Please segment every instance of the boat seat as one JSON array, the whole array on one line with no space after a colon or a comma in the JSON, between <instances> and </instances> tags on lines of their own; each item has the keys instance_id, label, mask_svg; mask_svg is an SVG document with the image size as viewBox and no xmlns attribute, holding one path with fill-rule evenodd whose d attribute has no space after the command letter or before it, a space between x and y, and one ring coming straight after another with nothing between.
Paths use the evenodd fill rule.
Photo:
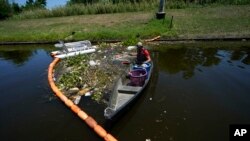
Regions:
<instances>
[{"instance_id":1,"label":"boat seat","mask_svg":"<svg viewBox=\"0 0 250 141\"><path fill-rule=\"evenodd\" d=\"M118 92L121 93L131 94L135 94L143 87L138 87L128 86L122 85L124 86L120 86L118 89Z\"/></svg>"}]
</instances>

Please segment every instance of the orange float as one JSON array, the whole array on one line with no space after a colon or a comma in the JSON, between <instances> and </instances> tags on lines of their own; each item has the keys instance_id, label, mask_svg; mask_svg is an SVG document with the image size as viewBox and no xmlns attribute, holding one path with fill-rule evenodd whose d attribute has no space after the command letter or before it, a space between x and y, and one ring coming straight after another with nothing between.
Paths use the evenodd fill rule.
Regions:
<instances>
[{"instance_id":1,"label":"orange float","mask_svg":"<svg viewBox=\"0 0 250 141\"><path fill-rule=\"evenodd\" d=\"M59 58L55 58L51 64L49 65L48 72L48 81L50 86L53 91L65 104L67 106L75 113L79 116L78 117L85 121L86 124L90 127L101 137L106 141L116 141L118 140L111 135L112 134L107 133L107 132L104 128L99 125L98 124L91 116L88 116L88 114L84 112L81 108L76 105L63 94L57 87L54 82L53 77L53 71L54 67L60 60Z\"/></svg>"}]
</instances>

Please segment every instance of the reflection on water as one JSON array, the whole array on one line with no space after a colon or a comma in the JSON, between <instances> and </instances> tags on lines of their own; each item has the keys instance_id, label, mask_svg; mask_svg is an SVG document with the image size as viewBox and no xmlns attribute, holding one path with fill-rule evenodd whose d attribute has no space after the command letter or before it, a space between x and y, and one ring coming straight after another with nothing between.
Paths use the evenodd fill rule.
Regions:
<instances>
[{"instance_id":1,"label":"reflection on water","mask_svg":"<svg viewBox=\"0 0 250 141\"><path fill-rule=\"evenodd\" d=\"M239 50L237 50L232 52L231 55L231 60L238 61L239 61L247 65L250 65L250 49L249 48L243 51Z\"/></svg>"},{"instance_id":2,"label":"reflection on water","mask_svg":"<svg viewBox=\"0 0 250 141\"><path fill-rule=\"evenodd\" d=\"M33 54L33 51L27 50L29 51L22 51L17 50L13 51L6 51L0 52L0 58L3 58L5 60L9 60L13 62L15 64L19 66L24 64L25 62L29 60L30 56L31 58Z\"/></svg>"},{"instance_id":3,"label":"reflection on water","mask_svg":"<svg viewBox=\"0 0 250 141\"><path fill-rule=\"evenodd\" d=\"M228 129L230 124L250 124L250 82L250 45L241 42L235 43L216 42L211 43L173 44L174 45L165 44L153 47L151 50L152 57L154 61L154 71L150 83L141 96L127 112L111 126L109 132L120 140L140 140L144 141L148 139L152 141L224 141L229 140ZM71 140L78 141L82 140L101 141L99 137L58 100L53 94L48 86L47 77L47 68L52 59L49 55L49 52L54 49L52 45L42 46L12 46L0 47L0 100L0 133L1 141L17 141L21 140L32 141L38 141ZM79 106L92 116L102 125L105 123L103 112L105 105L100 105L92 101L90 97L85 97L81 99Z\"/></svg>"},{"instance_id":4,"label":"reflection on water","mask_svg":"<svg viewBox=\"0 0 250 141\"><path fill-rule=\"evenodd\" d=\"M29 61L29 59L31 59L34 54L37 54L37 46L31 45L29 46L0 46L0 59L5 60L7 60L18 66L20 66L24 65L24 63ZM45 47L43 48L49 51L53 48L46 46L43 45L42 47L40 44L40 48L43 47Z\"/></svg>"},{"instance_id":5,"label":"reflection on water","mask_svg":"<svg viewBox=\"0 0 250 141\"><path fill-rule=\"evenodd\" d=\"M233 50L224 50L217 48L204 48L200 47L194 48L187 47L183 47L181 48L170 48L160 52L159 61L160 59L159 64L161 68L161 70L163 70L170 74L175 74L181 72L184 79L188 79L195 75L195 71L200 71L200 72L204 71L200 68L207 68L218 65L223 61L227 61L231 66L233 61L238 61L239 63L238 67L244 68L245 65L249 65L250 61L250 49L245 47L243 51L242 49L244 48L240 48Z\"/></svg>"},{"instance_id":6,"label":"reflection on water","mask_svg":"<svg viewBox=\"0 0 250 141\"><path fill-rule=\"evenodd\" d=\"M250 45L244 46L240 44L222 43L193 43L191 44L172 44L174 45L165 44L153 47L151 50L153 57L155 69L150 85L143 94L143 95L130 110L130 111L115 124L111 130L113 134L118 136L119 139L126 140L147 140L145 139L160 141L213 141L224 141L229 140L229 134L228 132L230 124L250 124L250 97L249 93L250 89L250 73L249 58Z\"/></svg>"},{"instance_id":7,"label":"reflection on water","mask_svg":"<svg viewBox=\"0 0 250 141\"><path fill-rule=\"evenodd\" d=\"M183 72L183 78L187 79L193 76L196 69L199 69L198 66L203 66L210 67L210 66L219 64L220 60L219 57L216 56L216 54L218 50L213 48L204 50L202 49L196 48L190 49L192 48L183 48L179 49L169 49L165 51L167 52L161 52L160 58L158 59L162 60L160 63L161 69L166 71L171 74L180 73L178 72Z\"/></svg>"}]
</instances>

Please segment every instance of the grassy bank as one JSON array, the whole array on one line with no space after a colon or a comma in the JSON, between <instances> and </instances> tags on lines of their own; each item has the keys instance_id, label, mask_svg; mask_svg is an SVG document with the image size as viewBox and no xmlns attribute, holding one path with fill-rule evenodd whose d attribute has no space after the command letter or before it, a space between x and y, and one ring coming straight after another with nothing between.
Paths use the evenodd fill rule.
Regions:
<instances>
[{"instance_id":1,"label":"grassy bank","mask_svg":"<svg viewBox=\"0 0 250 141\"><path fill-rule=\"evenodd\" d=\"M240 6L222 6L198 8L174 9L170 9L166 10L167 17L165 21L153 19L155 15L153 11L143 12L137 12L109 14L87 15L52 18L34 19L16 20L0 21L0 41L55 41L64 39L71 40L82 40L87 39L91 40L110 39L118 39L125 40L131 38L148 38L160 35L164 38L176 38L178 37L183 38L206 37L210 36L214 37L239 36L250 36L250 5L244 5ZM170 19L173 15L173 28L169 29ZM73 36L69 36L72 32L76 32Z\"/></svg>"},{"instance_id":2,"label":"grassy bank","mask_svg":"<svg viewBox=\"0 0 250 141\"><path fill-rule=\"evenodd\" d=\"M86 4L75 4L61 7L57 7L52 9L35 9L23 11L23 12L17 15L11 16L13 17L9 18L15 20L26 19L47 18L52 17L75 16L73 15L90 15L99 14L118 13L135 12L144 11L148 11L153 9L157 9L158 5L158 2L154 0L148 0L147 2L135 3L128 2L126 3L118 3L114 4L111 2L105 2L105 1L97 3L84 5Z\"/></svg>"},{"instance_id":3,"label":"grassy bank","mask_svg":"<svg viewBox=\"0 0 250 141\"><path fill-rule=\"evenodd\" d=\"M202 37L200 38L207 37L225 37L250 36L250 5L244 5L240 6L226 6L208 7L193 9L189 9L169 10L168 13L174 16L174 29L177 35L182 38L189 38Z\"/></svg>"},{"instance_id":4,"label":"grassy bank","mask_svg":"<svg viewBox=\"0 0 250 141\"><path fill-rule=\"evenodd\" d=\"M159 0L115 0L117 1L111 0L95 0L95 2L93 3L89 3L85 1L87 3L80 3L74 4L76 3L69 4L65 6L56 7L51 9L40 8L24 9L22 12L12 16L10 19L18 20L23 19L47 18L52 17L58 17L78 15L102 14L113 13L139 12L140 11L150 11L152 10L157 11L159 6ZM250 0L167 0L165 5L165 9L176 9L189 8L202 7L210 5L243 5L250 4ZM88 1L91 2L92 0Z\"/></svg>"},{"instance_id":5,"label":"grassy bank","mask_svg":"<svg viewBox=\"0 0 250 141\"><path fill-rule=\"evenodd\" d=\"M168 24L168 20L162 21L154 20L154 13L138 13L109 14L95 15L75 16L55 18L36 19L24 20L12 21L14 20L0 22L0 41L53 41L66 39L67 40L76 40L89 39L93 40L110 39L123 39L139 37L144 38L161 34L163 32L169 32L165 25ZM72 32L76 32L73 36L69 36Z\"/></svg>"}]
</instances>

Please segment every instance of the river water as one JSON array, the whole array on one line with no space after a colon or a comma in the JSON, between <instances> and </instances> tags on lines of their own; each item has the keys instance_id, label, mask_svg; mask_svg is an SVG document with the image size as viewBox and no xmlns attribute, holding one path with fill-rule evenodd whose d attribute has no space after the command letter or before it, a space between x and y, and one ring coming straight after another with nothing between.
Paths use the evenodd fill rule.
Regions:
<instances>
[{"instance_id":1,"label":"river water","mask_svg":"<svg viewBox=\"0 0 250 141\"><path fill-rule=\"evenodd\" d=\"M250 124L250 42L216 42L204 43L200 43L191 43L165 44L157 45L150 50L154 63L154 70L151 81L141 97L119 118L112 122L106 121L103 116L104 104L98 104L94 102L88 97L84 97L78 105L91 115L112 134L120 140L125 141L131 140L142 141L148 140L155 141L229 141L229 125L234 124ZM53 94L48 85L47 78L47 68L52 59L49 55L49 52L54 49L52 45L37 45L35 46L0 46L0 140L3 141L60 141L79 141L86 140L97 141L102 140L61 102Z\"/></svg>"}]
</instances>

